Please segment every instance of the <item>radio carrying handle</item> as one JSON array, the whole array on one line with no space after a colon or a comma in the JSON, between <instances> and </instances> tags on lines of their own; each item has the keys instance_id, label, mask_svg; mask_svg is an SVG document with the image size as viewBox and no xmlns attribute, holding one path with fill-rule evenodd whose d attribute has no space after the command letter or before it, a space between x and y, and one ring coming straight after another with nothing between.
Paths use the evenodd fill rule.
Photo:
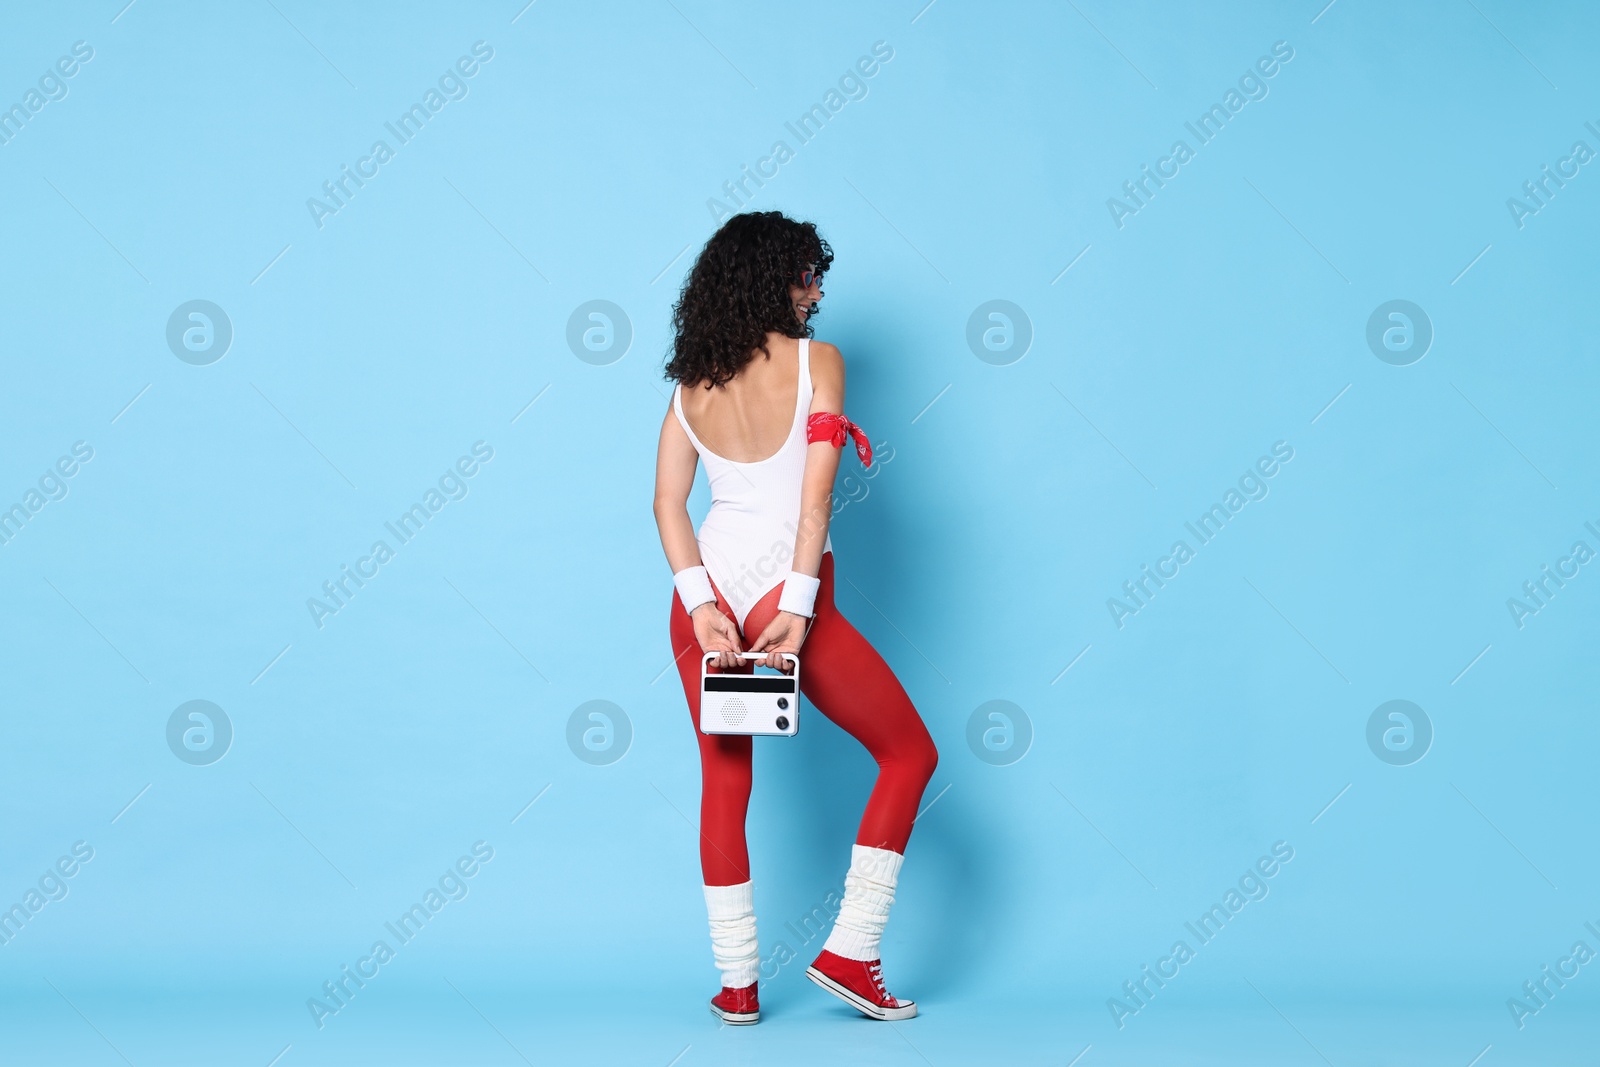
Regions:
<instances>
[{"instance_id":1,"label":"radio carrying handle","mask_svg":"<svg viewBox=\"0 0 1600 1067\"><path fill-rule=\"evenodd\" d=\"M735 653L739 658L749 660L763 660L771 653L765 652L747 652ZM702 675L706 675L709 664L712 659L722 654L716 651L711 651L703 654L702 663ZM777 653L786 659L790 664L792 668L798 666L798 658L796 654L788 652Z\"/></svg>"}]
</instances>

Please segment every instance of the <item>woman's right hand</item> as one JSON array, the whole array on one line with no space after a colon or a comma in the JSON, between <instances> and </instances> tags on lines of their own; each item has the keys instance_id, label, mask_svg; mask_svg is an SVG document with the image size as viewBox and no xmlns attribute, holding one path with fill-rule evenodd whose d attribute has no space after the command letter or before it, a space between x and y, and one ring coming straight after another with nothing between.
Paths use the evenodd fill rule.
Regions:
<instances>
[{"instance_id":1,"label":"woman's right hand","mask_svg":"<svg viewBox=\"0 0 1600 1067\"><path fill-rule=\"evenodd\" d=\"M718 608L714 602L707 602L698 606L691 614L696 639L704 653L717 652L721 654L711 662L721 670L734 668L745 662L739 654L743 651L740 634L733 621Z\"/></svg>"}]
</instances>

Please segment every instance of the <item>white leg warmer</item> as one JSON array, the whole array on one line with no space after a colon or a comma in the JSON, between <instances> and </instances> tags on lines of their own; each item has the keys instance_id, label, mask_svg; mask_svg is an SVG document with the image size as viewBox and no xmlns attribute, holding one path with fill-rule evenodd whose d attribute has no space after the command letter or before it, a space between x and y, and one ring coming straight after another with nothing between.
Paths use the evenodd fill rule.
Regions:
<instances>
[{"instance_id":1,"label":"white leg warmer","mask_svg":"<svg viewBox=\"0 0 1600 1067\"><path fill-rule=\"evenodd\" d=\"M894 851L853 844L850 868L845 877L845 892L837 919L824 948L842 957L862 961L878 960L880 940L894 896L903 855Z\"/></svg>"},{"instance_id":2,"label":"white leg warmer","mask_svg":"<svg viewBox=\"0 0 1600 1067\"><path fill-rule=\"evenodd\" d=\"M743 988L756 981L759 969L759 951L753 902L753 883L748 881L736 885L726 886L703 885L707 907L714 960L722 975L722 986L729 988Z\"/></svg>"}]
</instances>

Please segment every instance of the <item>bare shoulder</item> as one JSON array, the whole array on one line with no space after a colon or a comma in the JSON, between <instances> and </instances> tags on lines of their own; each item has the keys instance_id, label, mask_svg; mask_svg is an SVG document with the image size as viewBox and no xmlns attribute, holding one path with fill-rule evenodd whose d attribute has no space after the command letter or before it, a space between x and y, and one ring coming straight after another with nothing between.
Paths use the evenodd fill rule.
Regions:
<instances>
[{"instance_id":1,"label":"bare shoulder","mask_svg":"<svg viewBox=\"0 0 1600 1067\"><path fill-rule=\"evenodd\" d=\"M813 387L812 412L842 413L845 397L845 368L843 356L836 346L823 342L813 342L810 346L810 365Z\"/></svg>"},{"instance_id":2,"label":"bare shoulder","mask_svg":"<svg viewBox=\"0 0 1600 1067\"><path fill-rule=\"evenodd\" d=\"M826 342L814 341L809 345L810 357L810 365L813 382L818 385L842 385L845 379L845 367L844 358L838 347Z\"/></svg>"},{"instance_id":3,"label":"bare shoulder","mask_svg":"<svg viewBox=\"0 0 1600 1067\"><path fill-rule=\"evenodd\" d=\"M688 444L688 438L677 415L673 401L669 400L667 404L662 427L662 439L681 440Z\"/></svg>"}]
</instances>

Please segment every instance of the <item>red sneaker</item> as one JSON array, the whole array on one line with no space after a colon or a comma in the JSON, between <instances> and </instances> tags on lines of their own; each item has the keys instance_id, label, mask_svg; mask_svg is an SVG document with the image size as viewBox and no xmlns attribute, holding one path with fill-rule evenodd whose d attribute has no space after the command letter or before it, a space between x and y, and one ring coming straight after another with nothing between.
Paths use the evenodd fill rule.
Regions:
<instances>
[{"instance_id":1,"label":"red sneaker","mask_svg":"<svg viewBox=\"0 0 1600 1067\"><path fill-rule=\"evenodd\" d=\"M899 1000L886 992L882 978L880 960L858 961L842 957L824 949L805 973L810 980L851 1005L870 1018L882 1021L893 1021L913 1018L917 1012L915 1002Z\"/></svg>"},{"instance_id":2,"label":"red sneaker","mask_svg":"<svg viewBox=\"0 0 1600 1067\"><path fill-rule=\"evenodd\" d=\"M723 987L720 993L710 1000L710 1011L729 1025L743 1025L756 1023L759 1019L759 1011L756 982L738 989Z\"/></svg>"}]
</instances>

